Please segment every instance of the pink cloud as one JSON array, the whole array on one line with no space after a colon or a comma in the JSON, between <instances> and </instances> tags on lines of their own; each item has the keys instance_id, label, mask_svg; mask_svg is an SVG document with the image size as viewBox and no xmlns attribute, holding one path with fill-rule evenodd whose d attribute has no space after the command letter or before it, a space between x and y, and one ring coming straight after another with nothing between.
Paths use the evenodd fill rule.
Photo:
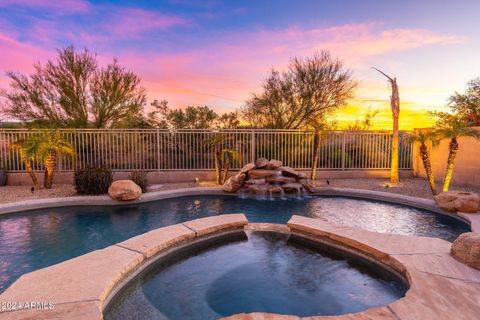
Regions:
<instances>
[{"instance_id":1,"label":"pink cloud","mask_svg":"<svg viewBox=\"0 0 480 320\"><path fill-rule=\"evenodd\" d=\"M107 20L104 25L104 28L112 34L119 36L139 34L146 31L150 31L159 29L164 30L169 28L188 24L187 20L176 16L167 15L156 12L135 8L129 8L125 9L115 10L107 16Z\"/></svg>"},{"instance_id":2,"label":"pink cloud","mask_svg":"<svg viewBox=\"0 0 480 320\"><path fill-rule=\"evenodd\" d=\"M56 13L65 13L82 12L87 11L90 7L89 2L84 0L63 0L59 1L43 0L2 0L0 3L0 7L15 6L19 6L33 8L45 9L50 10Z\"/></svg>"}]
</instances>

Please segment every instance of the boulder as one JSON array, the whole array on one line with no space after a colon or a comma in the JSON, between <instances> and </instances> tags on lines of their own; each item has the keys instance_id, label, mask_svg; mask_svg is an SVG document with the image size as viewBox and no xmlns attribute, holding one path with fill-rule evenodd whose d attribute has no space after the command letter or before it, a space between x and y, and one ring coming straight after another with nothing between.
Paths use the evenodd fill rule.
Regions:
<instances>
[{"instance_id":1,"label":"boulder","mask_svg":"<svg viewBox=\"0 0 480 320\"><path fill-rule=\"evenodd\" d=\"M267 167L267 168L272 169L277 169L282 166L282 162L278 160L272 159L268 162Z\"/></svg>"},{"instance_id":2,"label":"boulder","mask_svg":"<svg viewBox=\"0 0 480 320\"><path fill-rule=\"evenodd\" d=\"M289 183L281 186L286 192L290 192L300 190L298 191L302 190L303 186L299 183Z\"/></svg>"},{"instance_id":3,"label":"boulder","mask_svg":"<svg viewBox=\"0 0 480 320\"><path fill-rule=\"evenodd\" d=\"M126 201L135 200L139 198L142 193L141 189L136 183L131 180L117 180L112 183L108 189L108 193L111 198L115 200L122 201Z\"/></svg>"},{"instance_id":4,"label":"boulder","mask_svg":"<svg viewBox=\"0 0 480 320\"><path fill-rule=\"evenodd\" d=\"M434 198L438 206L443 209L449 211L458 211L470 213L474 213L479 210L480 202L480 196L474 193L468 192L448 191L435 196Z\"/></svg>"},{"instance_id":5,"label":"boulder","mask_svg":"<svg viewBox=\"0 0 480 320\"><path fill-rule=\"evenodd\" d=\"M284 176L297 178L299 177L299 173L297 172L292 168L287 166L283 166L277 169L280 171L281 171Z\"/></svg>"},{"instance_id":6,"label":"boulder","mask_svg":"<svg viewBox=\"0 0 480 320\"><path fill-rule=\"evenodd\" d=\"M309 176L302 172L303 173L298 173L298 177L301 179L309 179Z\"/></svg>"},{"instance_id":7,"label":"boulder","mask_svg":"<svg viewBox=\"0 0 480 320\"><path fill-rule=\"evenodd\" d=\"M287 177L280 175L275 175L265 178L266 182L273 184L280 184L291 183L295 183L296 181L296 179L292 177Z\"/></svg>"},{"instance_id":8,"label":"boulder","mask_svg":"<svg viewBox=\"0 0 480 320\"><path fill-rule=\"evenodd\" d=\"M258 168L263 168L267 166L269 162L268 159L261 157L263 158L258 158L255 163L257 169Z\"/></svg>"},{"instance_id":9,"label":"boulder","mask_svg":"<svg viewBox=\"0 0 480 320\"><path fill-rule=\"evenodd\" d=\"M259 186L255 185L249 185L247 189L248 191L249 192L253 194L259 194L261 192L261 188Z\"/></svg>"},{"instance_id":10,"label":"boulder","mask_svg":"<svg viewBox=\"0 0 480 320\"><path fill-rule=\"evenodd\" d=\"M467 265L476 269L480 270L480 233L468 232L460 235L453 243L451 247L451 255L457 260Z\"/></svg>"},{"instance_id":11,"label":"boulder","mask_svg":"<svg viewBox=\"0 0 480 320\"><path fill-rule=\"evenodd\" d=\"M240 173L230 178L226 181L222 187L223 190L230 193L237 192L242 186L246 178L246 174L242 173Z\"/></svg>"},{"instance_id":12,"label":"boulder","mask_svg":"<svg viewBox=\"0 0 480 320\"><path fill-rule=\"evenodd\" d=\"M283 190L281 186L272 186L271 189L270 188L272 194L282 194L283 192Z\"/></svg>"},{"instance_id":13,"label":"boulder","mask_svg":"<svg viewBox=\"0 0 480 320\"><path fill-rule=\"evenodd\" d=\"M273 170L261 169L256 169L249 171L248 174L251 179L257 179L264 178L276 175L277 171Z\"/></svg>"},{"instance_id":14,"label":"boulder","mask_svg":"<svg viewBox=\"0 0 480 320\"><path fill-rule=\"evenodd\" d=\"M459 197L455 200L454 204L456 211L468 213L475 213L479 210L480 202L480 196L477 194L473 193L469 193L463 192L465 193L459 193Z\"/></svg>"},{"instance_id":15,"label":"boulder","mask_svg":"<svg viewBox=\"0 0 480 320\"><path fill-rule=\"evenodd\" d=\"M240 173L246 173L250 171L251 170L255 169L256 166L255 163L249 163L247 164L243 167L242 168L240 171Z\"/></svg>"},{"instance_id":16,"label":"boulder","mask_svg":"<svg viewBox=\"0 0 480 320\"><path fill-rule=\"evenodd\" d=\"M262 185L266 183L266 180L262 178L263 179L249 179L245 181L245 184L254 185Z\"/></svg>"},{"instance_id":17,"label":"boulder","mask_svg":"<svg viewBox=\"0 0 480 320\"><path fill-rule=\"evenodd\" d=\"M312 180L310 179L299 179L298 181L307 191L311 193L315 192L315 186Z\"/></svg>"}]
</instances>

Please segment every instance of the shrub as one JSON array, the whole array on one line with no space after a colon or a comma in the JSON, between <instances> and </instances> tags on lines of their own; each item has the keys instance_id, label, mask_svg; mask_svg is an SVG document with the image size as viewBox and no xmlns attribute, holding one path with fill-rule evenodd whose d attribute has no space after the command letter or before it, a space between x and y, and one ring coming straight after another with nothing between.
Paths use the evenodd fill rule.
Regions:
<instances>
[{"instance_id":1,"label":"shrub","mask_svg":"<svg viewBox=\"0 0 480 320\"><path fill-rule=\"evenodd\" d=\"M141 188L143 193L147 192L148 187L149 185L148 183L147 172L143 170L135 170L131 172L131 180L135 182Z\"/></svg>"},{"instance_id":2,"label":"shrub","mask_svg":"<svg viewBox=\"0 0 480 320\"><path fill-rule=\"evenodd\" d=\"M92 166L82 169L77 169L75 172L74 181L77 192L85 194L91 194L96 195L108 193L108 189L111 184L113 179L113 175L111 169L101 166Z\"/></svg>"}]
</instances>

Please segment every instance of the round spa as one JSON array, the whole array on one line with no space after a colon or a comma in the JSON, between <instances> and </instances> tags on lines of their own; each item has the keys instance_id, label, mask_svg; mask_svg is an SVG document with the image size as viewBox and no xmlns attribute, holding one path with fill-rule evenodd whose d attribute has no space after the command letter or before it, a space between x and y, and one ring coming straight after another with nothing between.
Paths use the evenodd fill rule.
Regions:
<instances>
[{"instance_id":1,"label":"round spa","mask_svg":"<svg viewBox=\"0 0 480 320\"><path fill-rule=\"evenodd\" d=\"M104 312L105 320L140 319L216 319L240 313L262 312L303 316L326 315L336 315L359 312L374 307L386 305L403 296L408 288L403 278L394 272L367 259L332 246L312 241L302 237L271 231L247 231L190 246L162 258L135 277L124 289L114 297Z\"/></svg>"}]
</instances>

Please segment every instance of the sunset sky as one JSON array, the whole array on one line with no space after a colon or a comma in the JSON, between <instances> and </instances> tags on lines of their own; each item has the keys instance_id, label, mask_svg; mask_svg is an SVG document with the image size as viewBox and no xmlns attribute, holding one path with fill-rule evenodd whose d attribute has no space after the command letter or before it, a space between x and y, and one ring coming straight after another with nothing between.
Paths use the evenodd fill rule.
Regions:
<instances>
[{"instance_id":1,"label":"sunset sky","mask_svg":"<svg viewBox=\"0 0 480 320\"><path fill-rule=\"evenodd\" d=\"M318 50L325 49L344 60L360 84L354 100L338 114L338 120L349 122L361 117L369 107L381 111L375 121L377 129L388 129L391 125L389 106L389 88L386 80L370 67L375 66L398 78L402 107L400 125L402 130L431 125L427 111L445 108L447 98L455 91L462 91L467 81L480 75L480 21L478 17L480 1L449 1L445 0L389 1L354 0L350 1L214 1L174 0L168 1L0 0L0 88L9 86L5 71L31 72L33 62L44 62L55 57L56 49L72 44L79 48L86 47L97 53L101 63L107 64L116 56L120 63L140 76L148 92L149 103L155 99L167 99L173 107L184 107L188 105L209 105L219 112L232 111L241 106L251 93L259 90L262 80L272 67L283 69L292 56L307 56Z\"/></svg>"}]
</instances>

